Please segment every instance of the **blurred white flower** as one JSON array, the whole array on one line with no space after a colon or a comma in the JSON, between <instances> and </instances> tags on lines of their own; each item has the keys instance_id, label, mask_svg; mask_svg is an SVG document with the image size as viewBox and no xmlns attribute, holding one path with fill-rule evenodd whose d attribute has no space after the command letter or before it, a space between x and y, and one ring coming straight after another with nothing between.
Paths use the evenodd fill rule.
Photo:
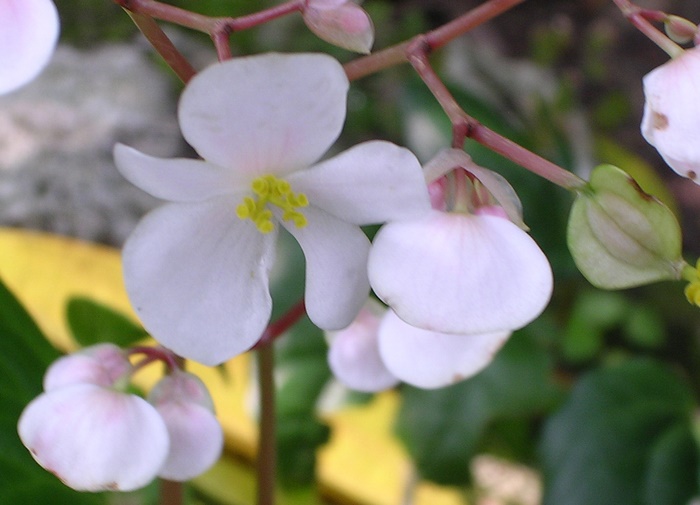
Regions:
<instances>
[{"instance_id":1,"label":"blurred white flower","mask_svg":"<svg viewBox=\"0 0 700 505\"><path fill-rule=\"evenodd\" d=\"M316 54L271 54L235 59L209 67L190 81L182 96L178 111L183 136L205 160L154 158L122 145L115 147L116 166L128 180L157 197L172 201L145 217L125 245L123 255L125 282L132 303L147 330L159 341L182 356L213 366L249 349L259 339L269 321L272 305L267 278L274 258L278 225L282 225L299 243L306 257L306 309L311 320L319 327L332 330L346 327L359 311L370 289L366 271L369 242L359 226L414 216L429 209L429 201L419 162L408 150L383 141L366 142L312 166L337 138L344 122L348 82L341 65L329 56Z\"/></svg>"},{"instance_id":2,"label":"blurred white flower","mask_svg":"<svg viewBox=\"0 0 700 505\"><path fill-rule=\"evenodd\" d=\"M644 138L655 147L668 165L680 175L700 184L700 100L700 46L683 51L681 55L674 58L650 72L643 79L645 103L641 127Z\"/></svg>"},{"instance_id":3,"label":"blurred white flower","mask_svg":"<svg viewBox=\"0 0 700 505\"><path fill-rule=\"evenodd\" d=\"M59 32L59 20L56 8L51 0L4 0L0 6L0 94L10 93L35 78L48 62L55 48Z\"/></svg>"}]
</instances>

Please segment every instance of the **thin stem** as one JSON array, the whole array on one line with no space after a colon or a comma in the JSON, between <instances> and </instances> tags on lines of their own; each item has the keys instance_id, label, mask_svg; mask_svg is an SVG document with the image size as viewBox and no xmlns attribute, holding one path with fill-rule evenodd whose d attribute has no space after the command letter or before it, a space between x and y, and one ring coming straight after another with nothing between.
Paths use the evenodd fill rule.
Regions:
<instances>
[{"instance_id":1,"label":"thin stem","mask_svg":"<svg viewBox=\"0 0 700 505\"><path fill-rule=\"evenodd\" d=\"M253 348L256 349L267 346L291 327L306 313L304 300L302 299L289 309L286 313L281 316L273 323L269 325L259 340Z\"/></svg>"},{"instance_id":2,"label":"thin stem","mask_svg":"<svg viewBox=\"0 0 700 505\"><path fill-rule=\"evenodd\" d=\"M191 65L177 49L155 21L150 17L140 13L127 10L127 13L131 18L135 24L168 65L185 84L197 73Z\"/></svg>"},{"instance_id":3,"label":"thin stem","mask_svg":"<svg viewBox=\"0 0 700 505\"><path fill-rule=\"evenodd\" d=\"M416 39L408 49L408 57L409 61L418 74L428 87L447 115L453 125L453 136L452 147L462 148L465 137L472 138L481 144L553 183L570 190L576 190L584 187L586 183L576 175L537 155L486 127L470 116L462 109L430 64L427 54L428 48L424 40Z\"/></svg>"},{"instance_id":4,"label":"thin stem","mask_svg":"<svg viewBox=\"0 0 700 505\"><path fill-rule=\"evenodd\" d=\"M160 501L161 505L184 505L184 487L183 483L162 479L160 481Z\"/></svg>"},{"instance_id":5,"label":"thin stem","mask_svg":"<svg viewBox=\"0 0 700 505\"><path fill-rule=\"evenodd\" d=\"M477 7L456 18L452 21L419 37L425 40L431 50L439 48L472 29L494 18L525 0L488 0ZM408 60L407 50L417 37L369 55L353 60L344 66L347 75L350 80L355 80L377 72Z\"/></svg>"},{"instance_id":6,"label":"thin stem","mask_svg":"<svg viewBox=\"0 0 700 505\"><path fill-rule=\"evenodd\" d=\"M663 33L654 27L645 17L644 13L650 11L645 11L632 3L628 0L613 0L616 5L629 21L633 25L648 38L664 51L672 58L676 57L683 53L684 49L670 39Z\"/></svg>"},{"instance_id":7,"label":"thin stem","mask_svg":"<svg viewBox=\"0 0 700 505\"><path fill-rule=\"evenodd\" d=\"M256 351L258 368L258 380L260 395L259 431L257 461L257 484L258 488L257 505L274 505L275 497L276 453L275 420L275 389L273 372L274 368L274 347L271 343L261 347Z\"/></svg>"}]
</instances>

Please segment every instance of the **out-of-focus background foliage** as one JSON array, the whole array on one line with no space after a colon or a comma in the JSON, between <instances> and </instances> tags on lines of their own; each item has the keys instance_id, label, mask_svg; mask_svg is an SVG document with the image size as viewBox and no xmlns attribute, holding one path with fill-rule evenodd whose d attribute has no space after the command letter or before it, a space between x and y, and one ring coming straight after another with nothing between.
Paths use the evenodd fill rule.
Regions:
<instances>
[{"instance_id":1,"label":"out-of-focus background foliage","mask_svg":"<svg viewBox=\"0 0 700 505\"><path fill-rule=\"evenodd\" d=\"M332 380L325 358L326 344L322 334L305 321L278 342L279 389L278 438L281 503L352 503L373 504L448 503L578 505L686 505L700 494L700 457L696 414L700 381L700 312L686 303L679 283L666 283L619 292L597 291L577 271L566 247L565 229L572 196L468 140L464 148L478 163L504 174L522 198L526 223L552 263L556 284L551 305L536 322L515 334L490 367L474 378L435 392L404 386L377 398L345 391ZM159 203L122 180L111 162L111 147L117 140L158 156L193 155L180 138L174 113L181 84L153 53L122 10L108 0L56 0L62 22L62 43L51 65L37 82L0 100L0 224L17 229L34 229L119 247L140 217ZM665 61L666 56L629 25L609 0L531 0L437 52L432 61L464 109L486 125L585 178L593 166L604 161L622 167L676 212L683 226L687 260L700 255L700 187L673 174L640 136L641 76ZM46 342L46 336L63 350L105 339L131 342L144 336L129 314L118 278L118 257L115 251L76 253L82 246L6 232L0 237L0 275L28 307L40 327L35 326L7 290L0 291L0 504L157 503L157 486L129 495L77 495L35 464L14 433L21 407L40 392L45 366L60 353ZM353 83L348 100L348 120L337 149L373 137L408 145L424 162L451 141L448 121L425 87L407 66L390 69ZM254 391L245 392L247 362L237 362L225 375L214 371L211 378L241 409L231 413L225 395L216 404L227 428L229 454L225 462L187 489L189 503L252 503L252 419L241 412L254 412ZM377 50L446 22L480 2L469 0L366 0L363 5L375 21ZM317 40L295 15L231 37L235 55L271 51L325 51L346 62L355 56ZM291 241L282 250L288 256L274 286L275 314L281 313L303 293L303 260ZM272 4L255 0L177 0L177 5L211 15L244 15ZM169 36L198 69L213 61L215 54L206 36L167 26ZM647 0L643 5L700 21L698 2ZM345 452L329 457L329 440ZM52 271L68 273L57 285Z\"/></svg>"}]
</instances>

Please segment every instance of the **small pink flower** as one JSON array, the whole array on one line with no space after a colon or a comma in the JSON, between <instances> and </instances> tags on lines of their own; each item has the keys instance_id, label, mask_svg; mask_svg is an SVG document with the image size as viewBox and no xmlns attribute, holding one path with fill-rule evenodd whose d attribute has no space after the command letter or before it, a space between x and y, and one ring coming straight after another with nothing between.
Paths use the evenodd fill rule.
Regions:
<instances>
[{"instance_id":1,"label":"small pink flower","mask_svg":"<svg viewBox=\"0 0 700 505\"><path fill-rule=\"evenodd\" d=\"M374 30L372 22L367 12L351 1L341 0L309 0L303 12L303 19L310 30L323 40L342 48L361 53L369 53L374 41Z\"/></svg>"}]
</instances>

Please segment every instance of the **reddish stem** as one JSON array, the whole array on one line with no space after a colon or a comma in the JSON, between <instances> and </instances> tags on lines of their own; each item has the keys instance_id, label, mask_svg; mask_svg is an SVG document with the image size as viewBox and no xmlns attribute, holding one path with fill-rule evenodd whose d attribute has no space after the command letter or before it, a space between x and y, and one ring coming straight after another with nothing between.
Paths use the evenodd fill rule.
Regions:
<instances>
[{"instance_id":1,"label":"reddish stem","mask_svg":"<svg viewBox=\"0 0 700 505\"><path fill-rule=\"evenodd\" d=\"M184 368L180 358L171 351L162 347L135 346L129 349L128 355L141 354L146 355L145 359L136 365L136 368L140 368L154 361L161 361L165 364L169 371Z\"/></svg>"},{"instance_id":2,"label":"reddish stem","mask_svg":"<svg viewBox=\"0 0 700 505\"><path fill-rule=\"evenodd\" d=\"M254 350L268 345L294 325L300 318L306 314L305 305L304 301L300 299L294 306L281 316L274 322L269 325L257 343L251 348Z\"/></svg>"},{"instance_id":3,"label":"reddish stem","mask_svg":"<svg viewBox=\"0 0 700 505\"><path fill-rule=\"evenodd\" d=\"M655 14L651 11L642 9L632 3L628 0L613 0L616 5L629 21L633 25L672 58L678 56L683 53L684 49L671 40L663 33L649 23L647 16L654 18Z\"/></svg>"}]
</instances>

